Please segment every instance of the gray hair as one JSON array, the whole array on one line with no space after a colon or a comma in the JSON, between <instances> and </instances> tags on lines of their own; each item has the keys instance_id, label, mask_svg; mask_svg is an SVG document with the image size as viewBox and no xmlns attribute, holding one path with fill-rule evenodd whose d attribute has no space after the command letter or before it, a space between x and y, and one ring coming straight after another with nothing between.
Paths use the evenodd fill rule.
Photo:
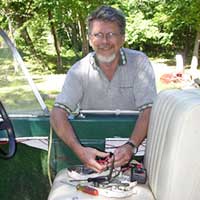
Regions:
<instances>
[{"instance_id":1,"label":"gray hair","mask_svg":"<svg viewBox=\"0 0 200 200\"><path fill-rule=\"evenodd\" d=\"M119 10L116 9L109 6L105 6L105 5L99 7L94 11L90 15L87 20L88 26L88 32L90 33L91 26L93 21L95 20L99 20L107 22L116 22L119 27L120 31L120 32L123 36L125 33L126 22L124 14Z\"/></svg>"}]
</instances>

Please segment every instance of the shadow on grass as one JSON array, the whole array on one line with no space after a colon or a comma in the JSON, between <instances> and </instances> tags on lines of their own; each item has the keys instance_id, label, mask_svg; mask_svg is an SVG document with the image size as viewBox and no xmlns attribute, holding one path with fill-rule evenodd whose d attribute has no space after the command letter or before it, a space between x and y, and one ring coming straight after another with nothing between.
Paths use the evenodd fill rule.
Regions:
<instances>
[{"instance_id":1,"label":"shadow on grass","mask_svg":"<svg viewBox=\"0 0 200 200\"><path fill-rule=\"evenodd\" d=\"M56 55L49 55L47 54L43 55L43 59L42 61L43 65L37 64L29 57L27 57L28 62L31 62L35 64L32 65L31 70L33 72L42 73L46 72L48 75L48 73L61 74L66 73L69 68L77 61L82 57L80 57L72 53L67 54L69 55L61 56L62 62L62 66L57 66L57 59Z\"/></svg>"}]
</instances>

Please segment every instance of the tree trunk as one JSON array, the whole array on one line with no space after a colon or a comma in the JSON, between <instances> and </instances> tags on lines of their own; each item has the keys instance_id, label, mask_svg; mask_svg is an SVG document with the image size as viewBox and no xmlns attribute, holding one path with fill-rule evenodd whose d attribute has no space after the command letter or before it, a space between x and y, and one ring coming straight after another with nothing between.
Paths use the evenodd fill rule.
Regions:
<instances>
[{"instance_id":1,"label":"tree trunk","mask_svg":"<svg viewBox=\"0 0 200 200\"><path fill-rule=\"evenodd\" d=\"M82 39L82 55L84 56L88 54L89 52L89 47L87 39L86 29L85 28L85 24L83 20L81 18L79 22L80 23L80 27Z\"/></svg>"},{"instance_id":2,"label":"tree trunk","mask_svg":"<svg viewBox=\"0 0 200 200\"><path fill-rule=\"evenodd\" d=\"M40 59L36 52L34 45L30 36L26 27L24 27L21 32L21 35L28 47L29 47L30 51L34 57L39 59L40 61Z\"/></svg>"},{"instance_id":3,"label":"tree trunk","mask_svg":"<svg viewBox=\"0 0 200 200\"><path fill-rule=\"evenodd\" d=\"M71 23L71 38L72 48L73 48L77 58L81 57L79 56L79 52L81 48L81 44L80 39L81 35L80 37L80 29L77 23L73 23L72 25Z\"/></svg>"},{"instance_id":4,"label":"tree trunk","mask_svg":"<svg viewBox=\"0 0 200 200\"><path fill-rule=\"evenodd\" d=\"M191 63L191 69L192 71L196 71L198 66L199 50L200 36L200 32L198 31L197 30L196 39L195 37L195 42L193 51L193 55Z\"/></svg>"},{"instance_id":5,"label":"tree trunk","mask_svg":"<svg viewBox=\"0 0 200 200\"><path fill-rule=\"evenodd\" d=\"M81 49L81 44L80 40L81 40L80 28L79 24L75 23L70 23L72 24L65 24L65 29L66 35L67 37L70 42L71 47L73 50L75 54L77 59L81 58L80 57L79 52Z\"/></svg>"},{"instance_id":6,"label":"tree trunk","mask_svg":"<svg viewBox=\"0 0 200 200\"><path fill-rule=\"evenodd\" d=\"M52 11L48 10L48 18L50 22L51 30L52 36L53 34L54 42L54 46L56 51L57 57L57 71L61 71L62 67L62 59L60 54L61 50L60 49L60 45L59 41L57 37L56 30L54 23L52 21L53 17L51 12Z\"/></svg>"}]
</instances>

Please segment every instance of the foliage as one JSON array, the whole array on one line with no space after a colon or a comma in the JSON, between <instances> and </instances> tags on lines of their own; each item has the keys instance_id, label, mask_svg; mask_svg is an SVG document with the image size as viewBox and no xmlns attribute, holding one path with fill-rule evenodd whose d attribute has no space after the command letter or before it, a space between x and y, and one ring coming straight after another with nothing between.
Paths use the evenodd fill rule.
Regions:
<instances>
[{"instance_id":1,"label":"foliage","mask_svg":"<svg viewBox=\"0 0 200 200\"><path fill-rule=\"evenodd\" d=\"M170 0L165 2L162 6L161 11L163 13L167 16L166 21L164 21L164 30L167 32L171 32L172 34L171 40L173 45L172 46L172 47L175 53L176 52L180 53L186 58L190 57L192 52L191 50L193 49L194 41L196 35L196 31L199 29L200 23L199 24L200 18L200 9L198 1L194 0L183 0L180 1L176 0Z\"/></svg>"},{"instance_id":2,"label":"foliage","mask_svg":"<svg viewBox=\"0 0 200 200\"><path fill-rule=\"evenodd\" d=\"M144 51L151 56L174 56L177 52L183 54L186 58L190 58L193 48L196 31L200 30L200 13L199 0L146 0L126 0L122 2L121 0L99 0L95 1L87 0L63 0L57 1L37 0L33 1L25 0L3 0L0 2L1 10L0 21L1 27L8 31L20 50L22 51L25 58L33 60L36 65L31 69L35 71L41 72L62 73L66 70L78 59L85 55L88 51L87 32L86 19L89 13L99 5L106 4L119 8L125 13L127 21L126 38L125 46ZM73 58L67 53L73 51Z\"/></svg>"}]
</instances>

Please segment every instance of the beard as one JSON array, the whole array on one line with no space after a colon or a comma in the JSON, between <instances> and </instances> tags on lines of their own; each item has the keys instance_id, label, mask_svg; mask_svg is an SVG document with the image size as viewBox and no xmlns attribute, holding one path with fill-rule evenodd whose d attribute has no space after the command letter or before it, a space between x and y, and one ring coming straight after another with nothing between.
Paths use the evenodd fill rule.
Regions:
<instances>
[{"instance_id":1,"label":"beard","mask_svg":"<svg viewBox=\"0 0 200 200\"><path fill-rule=\"evenodd\" d=\"M115 57L116 59L116 55L114 52L113 54L109 56L105 56L98 54L96 54L98 61L104 63L112 63L110 62L114 61Z\"/></svg>"}]
</instances>

